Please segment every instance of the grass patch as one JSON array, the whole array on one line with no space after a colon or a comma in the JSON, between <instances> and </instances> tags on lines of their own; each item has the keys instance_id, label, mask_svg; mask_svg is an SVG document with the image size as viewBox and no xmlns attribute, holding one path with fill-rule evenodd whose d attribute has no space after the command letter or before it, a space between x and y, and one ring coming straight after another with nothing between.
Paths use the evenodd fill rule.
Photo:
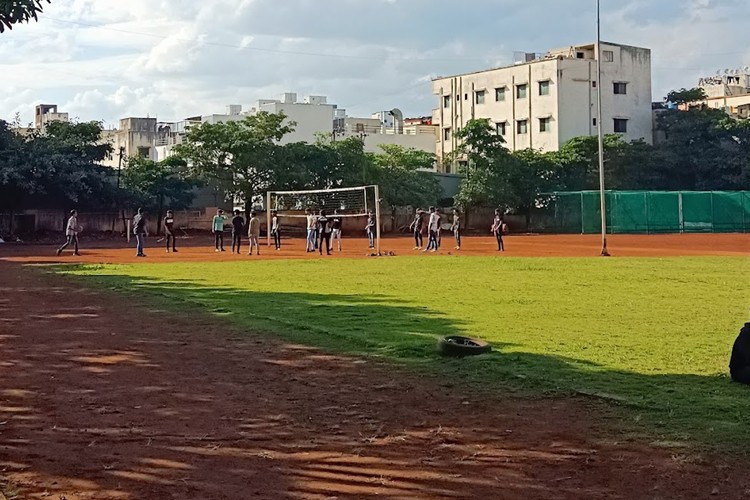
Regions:
<instances>
[{"instance_id":1,"label":"grass patch","mask_svg":"<svg viewBox=\"0 0 750 500\"><path fill-rule=\"evenodd\" d=\"M601 399L623 409L630 423L664 440L729 447L750 441L750 395L747 388L731 384L726 374L730 348L740 325L747 318L749 259L727 257L643 259L511 259L438 257L360 260L276 261L88 266L64 269L102 286L150 297L157 306L189 311L200 310L223 317L249 332L266 331L290 340L340 352L379 356L502 389L519 389L535 393L580 394ZM492 342L497 353L459 362L439 359L434 350L437 335L466 334Z\"/></svg>"}]
</instances>

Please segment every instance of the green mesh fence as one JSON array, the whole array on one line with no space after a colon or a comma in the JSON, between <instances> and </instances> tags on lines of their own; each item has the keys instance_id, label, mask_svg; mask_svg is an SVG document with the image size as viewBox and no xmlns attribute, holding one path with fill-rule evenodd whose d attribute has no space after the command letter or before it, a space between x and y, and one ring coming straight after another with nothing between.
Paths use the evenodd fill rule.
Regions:
<instances>
[{"instance_id":1,"label":"green mesh fence","mask_svg":"<svg viewBox=\"0 0 750 500\"><path fill-rule=\"evenodd\" d=\"M606 195L608 231L613 234L626 233L731 232L750 232L750 191L732 192L719 191L709 192L614 191L608 191ZM598 191L550 192L548 205L538 210L534 218L536 229L549 232L595 234L601 231L600 198Z\"/></svg>"}]
</instances>

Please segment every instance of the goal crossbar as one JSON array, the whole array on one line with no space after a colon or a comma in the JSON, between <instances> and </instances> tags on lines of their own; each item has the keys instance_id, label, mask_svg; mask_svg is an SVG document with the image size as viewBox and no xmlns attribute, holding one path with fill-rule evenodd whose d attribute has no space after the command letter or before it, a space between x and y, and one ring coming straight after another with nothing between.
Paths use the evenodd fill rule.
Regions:
<instances>
[{"instance_id":1,"label":"goal crossbar","mask_svg":"<svg viewBox=\"0 0 750 500\"><path fill-rule=\"evenodd\" d=\"M269 194L276 195L296 195L317 194L332 193L341 192L364 191L369 188L376 188L379 186L371 185L365 186L359 186L344 188L337 188L318 190L311 190L289 191L270 191Z\"/></svg>"}]
</instances>

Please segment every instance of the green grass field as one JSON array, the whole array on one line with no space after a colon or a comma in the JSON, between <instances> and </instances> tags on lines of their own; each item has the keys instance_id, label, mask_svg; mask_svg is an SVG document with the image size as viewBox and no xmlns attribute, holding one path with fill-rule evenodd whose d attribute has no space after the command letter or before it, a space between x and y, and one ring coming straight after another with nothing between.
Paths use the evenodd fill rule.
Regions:
<instances>
[{"instance_id":1,"label":"green grass field","mask_svg":"<svg viewBox=\"0 0 750 500\"><path fill-rule=\"evenodd\" d=\"M647 434L654 439L728 448L750 441L750 389L732 384L726 374L730 348L740 326L748 318L750 260L737 258L601 259L514 259L434 257L364 260L300 260L229 263L202 263L83 266L71 271L95 285L150 297L156 306L192 313L205 312L220 316L248 332L268 332L288 340L346 353L376 356L497 390L549 395L585 394L601 398L620 412L624 428ZM497 352L474 359L446 360L435 355L436 337L449 334L465 334L491 341Z\"/></svg>"}]
</instances>

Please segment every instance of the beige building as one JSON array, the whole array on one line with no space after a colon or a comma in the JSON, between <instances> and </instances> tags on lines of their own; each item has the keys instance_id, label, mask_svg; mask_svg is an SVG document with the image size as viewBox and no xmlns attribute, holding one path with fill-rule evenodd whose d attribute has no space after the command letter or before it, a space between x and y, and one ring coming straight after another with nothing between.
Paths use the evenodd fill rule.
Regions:
<instances>
[{"instance_id":1,"label":"beige building","mask_svg":"<svg viewBox=\"0 0 750 500\"><path fill-rule=\"evenodd\" d=\"M54 104L40 104L35 107L35 128L44 134L47 124L58 121L69 122L69 117L68 113L62 112L58 112L58 105Z\"/></svg>"},{"instance_id":2,"label":"beige building","mask_svg":"<svg viewBox=\"0 0 750 500\"><path fill-rule=\"evenodd\" d=\"M409 149L416 149L434 154L438 128L431 124L431 119L404 119L400 110L394 109L390 111L374 113L371 118L358 118L345 116L345 113L339 115L334 122L334 140L356 137L363 139L365 152L376 153L381 152L380 145L397 145Z\"/></svg>"},{"instance_id":3,"label":"beige building","mask_svg":"<svg viewBox=\"0 0 750 500\"><path fill-rule=\"evenodd\" d=\"M723 72L719 71L716 76L701 79L698 86L705 91L707 98L705 103L709 108L720 109L737 118L750 118L750 68L745 67L741 69L732 70L728 69Z\"/></svg>"},{"instance_id":4,"label":"beige building","mask_svg":"<svg viewBox=\"0 0 750 500\"><path fill-rule=\"evenodd\" d=\"M443 160L459 146L454 132L464 127L469 120L485 118L491 121L509 149L516 150L531 148L543 151L554 151L573 137L597 135L597 85L603 85L603 130L605 134L620 133L627 140L643 139L652 142L651 79L651 53L649 49L602 42L602 82L597 82L596 44L589 44L552 50L545 54L522 54L512 66L449 77L440 77L433 80L433 94L438 97L439 107L433 111L433 123L439 128L436 155ZM442 170L450 172L452 168L448 162L442 161Z\"/></svg>"},{"instance_id":5,"label":"beige building","mask_svg":"<svg viewBox=\"0 0 750 500\"><path fill-rule=\"evenodd\" d=\"M112 145L113 150L110 158L102 163L116 169L120 164L120 154L123 162L132 155L153 160L157 160L155 145L157 134L157 124L155 118L137 118L131 117L120 120L118 129L106 130L102 132L102 140Z\"/></svg>"}]
</instances>

